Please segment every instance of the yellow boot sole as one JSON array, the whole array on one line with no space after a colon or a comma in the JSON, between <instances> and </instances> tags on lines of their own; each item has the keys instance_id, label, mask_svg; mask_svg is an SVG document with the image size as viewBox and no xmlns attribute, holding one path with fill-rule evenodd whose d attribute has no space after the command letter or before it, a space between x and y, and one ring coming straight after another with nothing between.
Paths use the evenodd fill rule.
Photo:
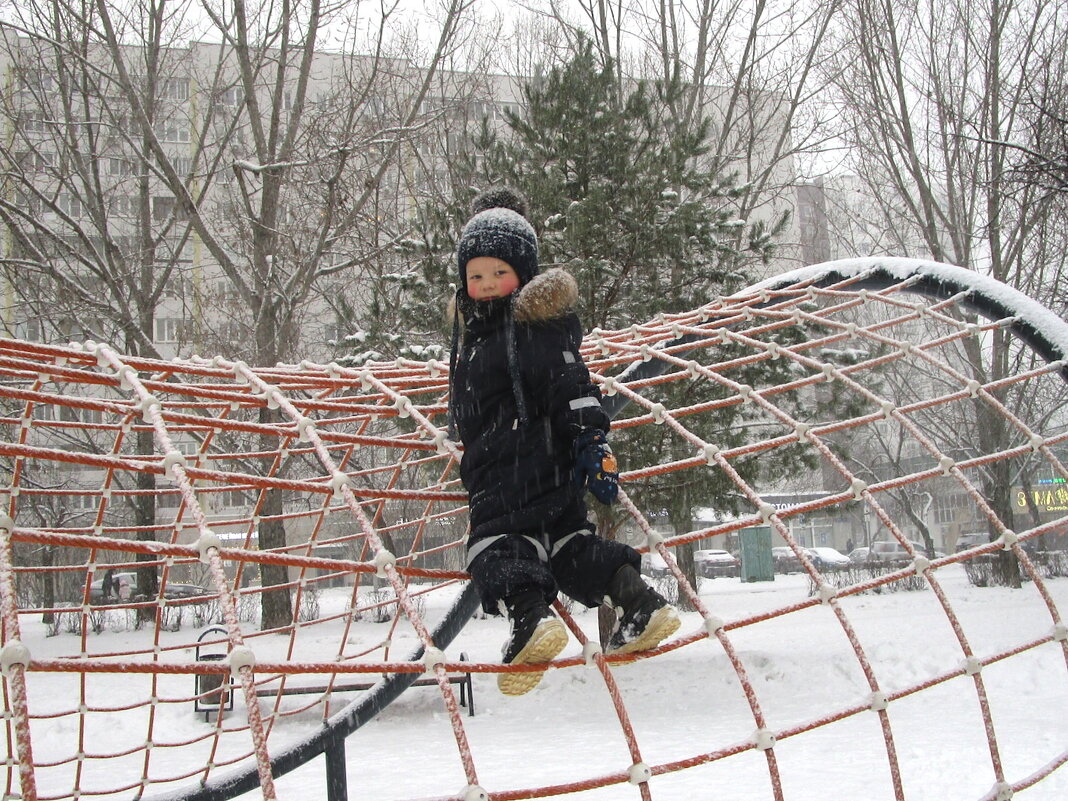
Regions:
<instances>
[{"instance_id":1,"label":"yellow boot sole","mask_svg":"<svg viewBox=\"0 0 1068 801\"><path fill-rule=\"evenodd\" d=\"M517 665L548 663L560 653L567 644L568 636L563 622L556 618L542 622L534 631L526 645L519 652L510 664ZM535 688L542 678L544 671L502 673L498 675L498 688L502 694L513 696L523 695Z\"/></svg>"},{"instance_id":2,"label":"yellow boot sole","mask_svg":"<svg viewBox=\"0 0 1068 801\"><path fill-rule=\"evenodd\" d=\"M660 608L655 611L644 631L634 640L616 649L608 652L612 654L625 654L652 649L669 637L680 627L681 622L676 609L669 605Z\"/></svg>"}]
</instances>

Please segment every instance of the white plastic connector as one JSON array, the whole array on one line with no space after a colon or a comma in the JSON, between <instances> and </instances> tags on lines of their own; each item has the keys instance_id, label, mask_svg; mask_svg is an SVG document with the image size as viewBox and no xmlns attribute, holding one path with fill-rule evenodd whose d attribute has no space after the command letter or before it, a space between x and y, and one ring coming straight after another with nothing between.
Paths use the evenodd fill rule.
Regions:
<instances>
[{"instance_id":1,"label":"white plastic connector","mask_svg":"<svg viewBox=\"0 0 1068 801\"><path fill-rule=\"evenodd\" d=\"M966 384L966 387L971 397L977 397L981 389L981 386L980 382L974 379L970 379Z\"/></svg>"},{"instance_id":2,"label":"white plastic connector","mask_svg":"<svg viewBox=\"0 0 1068 801\"><path fill-rule=\"evenodd\" d=\"M411 402L406 396L398 396L393 405L397 412L399 418L405 419L411 416Z\"/></svg>"},{"instance_id":3,"label":"white plastic connector","mask_svg":"<svg viewBox=\"0 0 1068 801\"><path fill-rule=\"evenodd\" d=\"M1003 550L1010 550L1014 545L1018 543L1019 539L1018 535L1012 529L1006 529L998 539L997 541Z\"/></svg>"},{"instance_id":4,"label":"white plastic connector","mask_svg":"<svg viewBox=\"0 0 1068 801\"><path fill-rule=\"evenodd\" d=\"M663 404L659 403L654 403L650 409L650 413L655 424L662 424L665 420L665 416L666 410Z\"/></svg>"},{"instance_id":5,"label":"white plastic connector","mask_svg":"<svg viewBox=\"0 0 1068 801\"><path fill-rule=\"evenodd\" d=\"M249 366L243 361L240 360L234 363L233 370L235 381L240 384L248 384L249 380L246 374Z\"/></svg>"},{"instance_id":6,"label":"white plastic connector","mask_svg":"<svg viewBox=\"0 0 1068 801\"><path fill-rule=\"evenodd\" d=\"M162 464L165 473L170 473L171 468L175 465L179 465L185 470L188 466L187 460L184 454L178 451L173 450L165 454Z\"/></svg>"},{"instance_id":7,"label":"white plastic connector","mask_svg":"<svg viewBox=\"0 0 1068 801\"><path fill-rule=\"evenodd\" d=\"M618 383L615 378L610 376L603 379L601 386L603 394L607 396L614 396L618 390Z\"/></svg>"},{"instance_id":8,"label":"white plastic connector","mask_svg":"<svg viewBox=\"0 0 1068 801\"><path fill-rule=\"evenodd\" d=\"M992 789L993 797L994 801L1010 801L1014 796L1014 792L1011 786L1005 782L996 782Z\"/></svg>"},{"instance_id":9,"label":"white plastic connector","mask_svg":"<svg viewBox=\"0 0 1068 801\"><path fill-rule=\"evenodd\" d=\"M477 785L468 785L464 788L462 797L464 801L489 801L489 794L481 787Z\"/></svg>"},{"instance_id":10,"label":"white plastic connector","mask_svg":"<svg viewBox=\"0 0 1068 801\"><path fill-rule=\"evenodd\" d=\"M636 785L648 782L652 776L651 768L644 762L636 762L629 768L628 775L630 783Z\"/></svg>"},{"instance_id":11,"label":"white plastic connector","mask_svg":"<svg viewBox=\"0 0 1068 801\"><path fill-rule=\"evenodd\" d=\"M716 445L712 444L706 444L703 448L703 456L706 462L711 465L716 463L715 457L721 453L721 449Z\"/></svg>"},{"instance_id":12,"label":"white plastic connector","mask_svg":"<svg viewBox=\"0 0 1068 801\"><path fill-rule=\"evenodd\" d=\"M942 471L943 475L949 475L952 469L956 466L956 462L951 458L947 456L942 456L939 461L939 465Z\"/></svg>"},{"instance_id":13,"label":"white plastic connector","mask_svg":"<svg viewBox=\"0 0 1068 801\"><path fill-rule=\"evenodd\" d=\"M651 531L647 534L646 541L647 547L650 553L653 553L664 540L664 537L655 531Z\"/></svg>"},{"instance_id":14,"label":"white plastic connector","mask_svg":"<svg viewBox=\"0 0 1068 801\"><path fill-rule=\"evenodd\" d=\"M428 673L432 672L439 666L447 662L445 654L440 648L434 647L430 647L425 652L423 658L423 662Z\"/></svg>"},{"instance_id":15,"label":"white plastic connector","mask_svg":"<svg viewBox=\"0 0 1068 801\"><path fill-rule=\"evenodd\" d=\"M748 402L751 398L753 391L752 387L748 385L739 385L738 392L739 396L742 398L743 402Z\"/></svg>"},{"instance_id":16,"label":"white plastic connector","mask_svg":"<svg viewBox=\"0 0 1068 801\"><path fill-rule=\"evenodd\" d=\"M811 442L812 441L810 436L811 426L805 423L797 423L794 428L800 442L807 441Z\"/></svg>"},{"instance_id":17,"label":"white plastic connector","mask_svg":"<svg viewBox=\"0 0 1068 801\"><path fill-rule=\"evenodd\" d=\"M700 365L696 360L692 360L687 363L687 373L692 380L697 380L700 376Z\"/></svg>"},{"instance_id":18,"label":"white plastic connector","mask_svg":"<svg viewBox=\"0 0 1068 801\"><path fill-rule=\"evenodd\" d=\"M335 500L340 500L343 496L342 491L344 487L350 487L350 481L347 475L337 470L333 475L329 483Z\"/></svg>"},{"instance_id":19,"label":"white plastic connector","mask_svg":"<svg viewBox=\"0 0 1068 801\"><path fill-rule=\"evenodd\" d=\"M972 676L981 672L983 666L980 660L973 655L966 658L963 665L963 669L966 675Z\"/></svg>"},{"instance_id":20,"label":"white plastic connector","mask_svg":"<svg viewBox=\"0 0 1068 801\"><path fill-rule=\"evenodd\" d=\"M445 445L446 439L446 431L439 430L434 433L433 441L437 454L442 454L447 453L447 449Z\"/></svg>"},{"instance_id":21,"label":"white plastic connector","mask_svg":"<svg viewBox=\"0 0 1068 801\"><path fill-rule=\"evenodd\" d=\"M769 729L758 729L754 732L753 739L754 745L760 750L766 751L773 748L776 742L776 737Z\"/></svg>"},{"instance_id":22,"label":"white plastic connector","mask_svg":"<svg viewBox=\"0 0 1068 801\"><path fill-rule=\"evenodd\" d=\"M199 553L199 561L207 564L210 560L208 550L214 548L221 551L223 546L219 537L213 532L208 532L200 535L195 545Z\"/></svg>"},{"instance_id":23,"label":"white plastic connector","mask_svg":"<svg viewBox=\"0 0 1068 801\"><path fill-rule=\"evenodd\" d=\"M871 693L869 703L870 709L877 712L886 710L888 706L888 699L885 693L881 691L875 691Z\"/></svg>"},{"instance_id":24,"label":"white plastic connector","mask_svg":"<svg viewBox=\"0 0 1068 801\"><path fill-rule=\"evenodd\" d=\"M713 614L709 613L704 619L703 623L704 627L710 638L717 636L719 631L723 629L725 625L725 621L721 618Z\"/></svg>"},{"instance_id":25,"label":"white plastic connector","mask_svg":"<svg viewBox=\"0 0 1068 801\"><path fill-rule=\"evenodd\" d=\"M776 514L776 510L774 506L767 502L761 502L757 508L759 514L764 522L769 522L771 517Z\"/></svg>"},{"instance_id":26,"label":"white plastic connector","mask_svg":"<svg viewBox=\"0 0 1068 801\"><path fill-rule=\"evenodd\" d=\"M769 342L765 345L767 352L771 358L777 358L781 356L781 348L777 343L773 342Z\"/></svg>"},{"instance_id":27,"label":"white plastic connector","mask_svg":"<svg viewBox=\"0 0 1068 801\"><path fill-rule=\"evenodd\" d=\"M919 555L914 558L912 564L912 568L916 575L923 575L930 567L930 560L925 556Z\"/></svg>"},{"instance_id":28,"label":"white plastic connector","mask_svg":"<svg viewBox=\"0 0 1068 801\"><path fill-rule=\"evenodd\" d=\"M862 499L862 495L868 488L868 484L862 480L855 477L852 481L850 487L854 498L858 500Z\"/></svg>"},{"instance_id":29,"label":"white plastic connector","mask_svg":"<svg viewBox=\"0 0 1068 801\"><path fill-rule=\"evenodd\" d=\"M651 361L653 357L653 353L651 347L647 344L643 344L639 349L639 353L643 362Z\"/></svg>"},{"instance_id":30,"label":"white plastic connector","mask_svg":"<svg viewBox=\"0 0 1068 801\"><path fill-rule=\"evenodd\" d=\"M29 649L19 639L12 639L0 649L0 672L4 676L10 676L13 668L17 665L25 669L29 666L31 659L31 655Z\"/></svg>"},{"instance_id":31,"label":"white plastic connector","mask_svg":"<svg viewBox=\"0 0 1068 801\"><path fill-rule=\"evenodd\" d=\"M241 645L232 649L227 659L231 672L235 673L244 667L254 668L256 664L256 659L255 654L249 646L245 645Z\"/></svg>"},{"instance_id":32,"label":"white plastic connector","mask_svg":"<svg viewBox=\"0 0 1068 801\"><path fill-rule=\"evenodd\" d=\"M895 406L891 401L885 400L880 405L881 409L884 419L888 419L892 416Z\"/></svg>"},{"instance_id":33,"label":"white plastic connector","mask_svg":"<svg viewBox=\"0 0 1068 801\"><path fill-rule=\"evenodd\" d=\"M313 420L304 416L300 416L296 422L296 428L299 440L303 442L307 442L311 440L311 433L315 428L315 424Z\"/></svg>"},{"instance_id":34,"label":"white plastic connector","mask_svg":"<svg viewBox=\"0 0 1068 801\"><path fill-rule=\"evenodd\" d=\"M1030 445L1032 452L1037 452L1042 446L1046 445L1046 439L1038 434L1032 434L1030 438Z\"/></svg>"},{"instance_id":35,"label":"white plastic connector","mask_svg":"<svg viewBox=\"0 0 1068 801\"><path fill-rule=\"evenodd\" d=\"M830 585L825 583L820 583L818 593L821 604L830 605L836 602L838 594L836 589Z\"/></svg>"},{"instance_id":36,"label":"white plastic connector","mask_svg":"<svg viewBox=\"0 0 1068 801\"><path fill-rule=\"evenodd\" d=\"M1068 641L1068 625L1062 622L1059 622L1053 626L1052 636L1055 641L1065 642Z\"/></svg>"},{"instance_id":37,"label":"white plastic connector","mask_svg":"<svg viewBox=\"0 0 1068 801\"><path fill-rule=\"evenodd\" d=\"M140 402L139 407L141 411L143 419L147 422L151 422L149 417L153 409L158 412L161 408L161 405L158 399L153 395L148 395Z\"/></svg>"},{"instance_id":38,"label":"white plastic connector","mask_svg":"<svg viewBox=\"0 0 1068 801\"><path fill-rule=\"evenodd\" d=\"M394 568L396 563L396 557L389 550L383 549L375 555L374 562L376 569L376 575L381 578L387 578L386 567Z\"/></svg>"},{"instance_id":39,"label":"white plastic connector","mask_svg":"<svg viewBox=\"0 0 1068 801\"><path fill-rule=\"evenodd\" d=\"M127 391L133 388L133 380L136 376L136 372L128 365L124 365L119 369L118 373L120 389Z\"/></svg>"},{"instance_id":40,"label":"white plastic connector","mask_svg":"<svg viewBox=\"0 0 1068 801\"><path fill-rule=\"evenodd\" d=\"M596 657L602 653L602 649L598 642L588 641L583 646L582 652L585 664L591 667L596 665Z\"/></svg>"}]
</instances>

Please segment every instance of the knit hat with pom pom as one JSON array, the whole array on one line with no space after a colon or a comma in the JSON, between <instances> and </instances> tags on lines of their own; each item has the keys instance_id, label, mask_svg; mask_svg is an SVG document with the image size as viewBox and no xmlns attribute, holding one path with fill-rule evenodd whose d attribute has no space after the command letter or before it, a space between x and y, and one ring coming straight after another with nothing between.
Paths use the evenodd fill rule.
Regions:
<instances>
[{"instance_id":1,"label":"knit hat with pom pom","mask_svg":"<svg viewBox=\"0 0 1068 801\"><path fill-rule=\"evenodd\" d=\"M461 287L466 287L466 268L469 261L477 257L495 257L509 264L516 271L521 287L538 274L538 242L534 229L526 218L526 205L524 199L514 190L504 187L483 191L472 202L472 216L462 230L457 249L457 260Z\"/></svg>"}]
</instances>

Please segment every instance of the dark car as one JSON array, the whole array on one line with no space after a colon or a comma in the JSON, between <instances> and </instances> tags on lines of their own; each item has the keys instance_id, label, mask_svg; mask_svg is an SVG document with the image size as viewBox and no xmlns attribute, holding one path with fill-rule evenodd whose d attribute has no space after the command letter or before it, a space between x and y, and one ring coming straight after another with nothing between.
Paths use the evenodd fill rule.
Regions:
<instances>
[{"instance_id":1,"label":"dark car","mask_svg":"<svg viewBox=\"0 0 1068 801\"><path fill-rule=\"evenodd\" d=\"M111 596L105 599L103 591L103 578L93 581L90 586L90 604L117 603L122 599L119 595L119 589L124 583L129 589L128 597L133 599L144 594L138 588L137 571L114 573L113 577L115 584ZM168 581L164 589L163 597L169 600L174 600L215 594L206 588L199 585Z\"/></svg>"},{"instance_id":2,"label":"dark car","mask_svg":"<svg viewBox=\"0 0 1068 801\"><path fill-rule=\"evenodd\" d=\"M895 540L872 542L868 557L868 562L876 562L884 564L900 566L910 562L913 558L903 545ZM927 556L926 546L918 542L910 541L910 545L918 556ZM945 554L936 551L934 554L935 558L942 558Z\"/></svg>"},{"instance_id":3,"label":"dark car","mask_svg":"<svg viewBox=\"0 0 1068 801\"><path fill-rule=\"evenodd\" d=\"M778 574L784 574L801 572L802 568L801 562L798 556L794 553L793 549L787 546L777 546L772 548L772 556L774 572Z\"/></svg>"},{"instance_id":4,"label":"dark car","mask_svg":"<svg viewBox=\"0 0 1068 801\"><path fill-rule=\"evenodd\" d=\"M739 573L739 560L727 551L719 549L703 549L694 552L695 567L697 575L707 578L724 577L736 577Z\"/></svg>"}]
</instances>

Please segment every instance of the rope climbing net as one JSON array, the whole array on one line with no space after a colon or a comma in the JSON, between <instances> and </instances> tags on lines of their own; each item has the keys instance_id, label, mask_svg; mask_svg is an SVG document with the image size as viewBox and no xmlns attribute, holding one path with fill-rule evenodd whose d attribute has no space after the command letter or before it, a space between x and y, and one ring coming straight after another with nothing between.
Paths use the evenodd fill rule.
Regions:
<instances>
[{"instance_id":1,"label":"rope climbing net","mask_svg":"<svg viewBox=\"0 0 1068 801\"><path fill-rule=\"evenodd\" d=\"M797 796L795 745L812 739L832 751L834 761L878 751L881 766L865 783L872 799L927 797L911 769L909 704L923 698L935 715L947 687L964 688L970 727L958 735L984 754L982 789L959 797L1004 799L1033 790L1035 799L1067 762L1068 635L1057 601L1066 598L1068 324L1021 294L956 267L903 260L844 261L787 274L692 311L584 339L583 355L615 416L612 439L623 469L621 503L598 511L601 530L632 539L675 587L685 612L679 635L647 654L607 657L599 651L596 616L558 601L557 608L581 649L567 649L548 673L605 699L593 730L620 743L605 760L563 760L558 771L536 758L501 773L499 745L511 714L465 717L450 678L472 673L476 686L506 668L472 638L474 659L458 658L477 628L505 625L490 618L468 621L478 604L463 573L466 501L457 470L461 451L447 440L447 364L401 360L356 368L306 362L257 368L221 357L157 361L129 357L99 342L64 347L0 340L0 608L7 770L4 798L228 798L254 788L265 800L279 797L278 777L325 752L331 798L342 798L346 767L335 750L351 734L360 755L349 776L406 746L420 725L448 746L438 767L416 771L428 785L368 785L373 798L696 797L670 793L691 774L713 778L737 763L753 778L750 797L780 800ZM750 644L764 630L786 638L802 618L818 616L826 651L845 651L843 663L862 692L781 710L766 686L776 673ZM741 612L693 572L693 548L741 547L743 579L772 579L766 551L745 549L766 533L786 547L805 590ZM1044 699L1057 708L1060 729L1031 733L1021 752L997 700L1004 677L1042 656ZM848 524L873 560L834 571L808 546L815 527ZM1002 605L1002 587L983 606L986 617L1022 613L1009 638L990 639L956 580L1003 586L1031 601ZM864 610L921 592L935 614L923 621L902 620L891 638L866 629ZM952 662L918 658L891 677L883 665L900 650L924 651L929 636L948 637ZM384 709L417 679L431 684L389 741ZM688 491L689 506L714 506L715 516L668 532L667 499ZM664 718L708 720L664 743ZM632 678L657 676L656 703L648 704ZM570 721L564 701L545 693L535 703ZM927 541L937 514L954 541ZM798 666L818 685L826 663ZM354 733L376 715L382 734Z\"/></svg>"}]
</instances>

